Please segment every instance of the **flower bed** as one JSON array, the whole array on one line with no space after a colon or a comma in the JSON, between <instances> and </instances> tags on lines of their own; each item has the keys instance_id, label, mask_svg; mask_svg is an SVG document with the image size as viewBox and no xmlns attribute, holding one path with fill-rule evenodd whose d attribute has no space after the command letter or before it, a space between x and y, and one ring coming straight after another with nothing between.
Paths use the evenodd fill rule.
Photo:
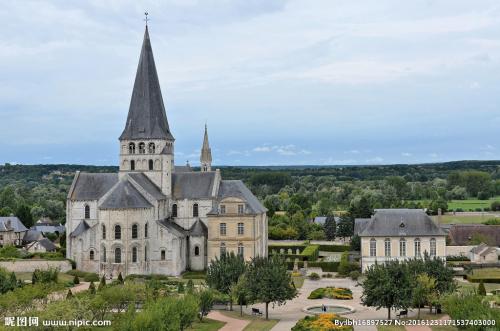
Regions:
<instances>
[{"instance_id":1,"label":"flower bed","mask_svg":"<svg viewBox=\"0 0 500 331\"><path fill-rule=\"evenodd\" d=\"M353 326L342 326L334 321L344 321L348 319L340 317L338 315L331 313L326 313L315 316L308 316L298 321L296 325L290 330L295 331L324 331L337 330L348 331L353 330Z\"/></svg>"},{"instance_id":2,"label":"flower bed","mask_svg":"<svg viewBox=\"0 0 500 331\"><path fill-rule=\"evenodd\" d=\"M348 300L352 299L352 292L351 290L347 288L333 287L328 287L324 288L319 288L312 291L308 298L309 299L316 299L327 298L343 300Z\"/></svg>"}]
</instances>

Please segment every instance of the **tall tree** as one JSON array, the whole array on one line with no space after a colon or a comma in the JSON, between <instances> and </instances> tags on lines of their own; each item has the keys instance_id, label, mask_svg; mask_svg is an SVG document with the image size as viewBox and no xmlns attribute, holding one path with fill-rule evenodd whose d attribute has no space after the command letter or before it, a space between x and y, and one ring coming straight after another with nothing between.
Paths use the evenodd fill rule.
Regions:
<instances>
[{"instance_id":1,"label":"tall tree","mask_svg":"<svg viewBox=\"0 0 500 331\"><path fill-rule=\"evenodd\" d=\"M430 299L435 289L436 285L436 280L432 277L428 276L425 272L416 277L415 284L413 291L413 301L414 305L418 308L418 314L417 318L420 319L420 312L421 306L431 301Z\"/></svg>"},{"instance_id":2,"label":"tall tree","mask_svg":"<svg viewBox=\"0 0 500 331\"><path fill-rule=\"evenodd\" d=\"M326 237L327 240L333 240L335 239L336 231L336 222L334 216L328 216L325 221L324 228L324 230Z\"/></svg>"},{"instance_id":3,"label":"tall tree","mask_svg":"<svg viewBox=\"0 0 500 331\"><path fill-rule=\"evenodd\" d=\"M246 275L248 288L251 300L265 303L266 317L266 321L268 318L268 313L269 303L280 305L284 304L288 300L292 299L298 294L292 283L291 275L287 271L287 266L285 261L279 255L274 255L270 257L257 257L253 258L248 267Z\"/></svg>"},{"instance_id":4,"label":"tall tree","mask_svg":"<svg viewBox=\"0 0 500 331\"><path fill-rule=\"evenodd\" d=\"M364 306L376 307L377 310L381 308L387 308L389 320L391 317L391 309L406 309L412 304L412 288L408 269L406 265L396 260L387 262L384 264L375 264L369 267L365 274L365 279L362 284L363 290L361 300Z\"/></svg>"},{"instance_id":5,"label":"tall tree","mask_svg":"<svg viewBox=\"0 0 500 331\"><path fill-rule=\"evenodd\" d=\"M228 254L223 254L211 261L211 263L207 270L207 274L206 279L208 286L232 297L231 292L231 286L236 283L241 275L245 273L246 269L246 263L240 255L235 255L233 251ZM230 300L230 310L232 310L232 300Z\"/></svg>"},{"instance_id":6,"label":"tall tree","mask_svg":"<svg viewBox=\"0 0 500 331\"><path fill-rule=\"evenodd\" d=\"M353 236L354 226L353 218L352 218L348 216L343 216L340 220L336 233L337 237L341 237L344 238Z\"/></svg>"},{"instance_id":7,"label":"tall tree","mask_svg":"<svg viewBox=\"0 0 500 331\"><path fill-rule=\"evenodd\" d=\"M243 316L243 305L249 304L250 303L249 298L250 296L247 283L247 279L246 279L245 275L242 275L236 284L233 284L231 291L233 293L236 303L240 305L240 316Z\"/></svg>"}]
</instances>

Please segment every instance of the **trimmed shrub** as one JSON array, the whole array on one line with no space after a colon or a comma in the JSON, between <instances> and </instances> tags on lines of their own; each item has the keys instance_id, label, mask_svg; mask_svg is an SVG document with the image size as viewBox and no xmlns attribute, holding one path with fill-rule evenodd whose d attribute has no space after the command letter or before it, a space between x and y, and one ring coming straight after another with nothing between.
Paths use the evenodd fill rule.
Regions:
<instances>
[{"instance_id":1,"label":"trimmed shrub","mask_svg":"<svg viewBox=\"0 0 500 331\"><path fill-rule=\"evenodd\" d=\"M478 288L477 293L482 296L486 296L486 291L483 280L481 280L478 286Z\"/></svg>"},{"instance_id":2,"label":"trimmed shrub","mask_svg":"<svg viewBox=\"0 0 500 331\"><path fill-rule=\"evenodd\" d=\"M448 256L446 257L446 261L470 261L470 257L469 259L467 256L463 256L459 255L457 256Z\"/></svg>"},{"instance_id":3,"label":"trimmed shrub","mask_svg":"<svg viewBox=\"0 0 500 331\"><path fill-rule=\"evenodd\" d=\"M351 279L357 281L361 274L359 271L355 270L354 270L349 273L349 276Z\"/></svg>"},{"instance_id":4,"label":"trimmed shrub","mask_svg":"<svg viewBox=\"0 0 500 331\"><path fill-rule=\"evenodd\" d=\"M73 280L73 284L78 285L76 284L80 284L79 278L78 275L75 275Z\"/></svg>"},{"instance_id":5,"label":"trimmed shrub","mask_svg":"<svg viewBox=\"0 0 500 331\"><path fill-rule=\"evenodd\" d=\"M352 292L351 290L347 288L333 287L328 287L324 288L319 288L312 291L308 298L309 299L317 299L326 298L344 300L348 300L352 299Z\"/></svg>"},{"instance_id":6,"label":"trimmed shrub","mask_svg":"<svg viewBox=\"0 0 500 331\"><path fill-rule=\"evenodd\" d=\"M312 272L314 273L312 273L308 276L310 280L319 280L320 278L320 276L316 273Z\"/></svg>"},{"instance_id":7,"label":"trimmed shrub","mask_svg":"<svg viewBox=\"0 0 500 331\"><path fill-rule=\"evenodd\" d=\"M348 245L320 245L319 248L320 251L331 252L341 252L348 251L350 250L350 246Z\"/></svg>"},{"instance_id":8,"label":"trimmed shrub","mask_svg":"<svg viewBox=\"0 0 500 331\"><path fill-rule=\"evenodd\" d=\"M308 245L301 253L300 255L305 257L308 261L316 261L319 255L319 245Z\"/></svg>"}]
</instances>

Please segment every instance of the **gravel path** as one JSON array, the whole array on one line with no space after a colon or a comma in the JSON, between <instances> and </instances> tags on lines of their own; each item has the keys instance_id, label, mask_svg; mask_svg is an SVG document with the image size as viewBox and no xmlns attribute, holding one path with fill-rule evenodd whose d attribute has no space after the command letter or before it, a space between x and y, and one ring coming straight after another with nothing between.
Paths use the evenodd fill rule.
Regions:
<instances>
[{"instance_id":1,"label":"gravel path","mask_svg":"<svg viewBox=\"0 0 500 331\"><path fill-rule=\"evenodd\" d=\"M206 316L209 318L215 320L221 321L227 323L218 331L241 331L251 322L248 320L242 320L229 317L223 314L218 311L212 311Z\"/></svg>"}]
</instances>

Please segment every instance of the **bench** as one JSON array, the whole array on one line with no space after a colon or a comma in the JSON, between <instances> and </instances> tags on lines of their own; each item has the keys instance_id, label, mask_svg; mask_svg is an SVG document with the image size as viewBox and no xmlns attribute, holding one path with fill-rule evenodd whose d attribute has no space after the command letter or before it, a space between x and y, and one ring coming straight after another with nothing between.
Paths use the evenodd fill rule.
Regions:
<instances>
[{"instance_id":1,"label":"bench","mask_svg":"<svg viewBox=\"0 0 500 331\"><path fill-rule=\"evenodd\" d=\"M257 308L252 308L252 315L257 315L261 316L264 314Z\"/></svg>"},{"instance_id":2,"label":"bench","mask_svg":"<svg viewBox=\"0 0 500 331\"><path fill-rule=\"evenodd\" d=\"M408 310L402 310L404 311L399 311L398 315L397 313L396 316L400 318L404 316L408 316Z\"/></svg>"}]
</instances>

